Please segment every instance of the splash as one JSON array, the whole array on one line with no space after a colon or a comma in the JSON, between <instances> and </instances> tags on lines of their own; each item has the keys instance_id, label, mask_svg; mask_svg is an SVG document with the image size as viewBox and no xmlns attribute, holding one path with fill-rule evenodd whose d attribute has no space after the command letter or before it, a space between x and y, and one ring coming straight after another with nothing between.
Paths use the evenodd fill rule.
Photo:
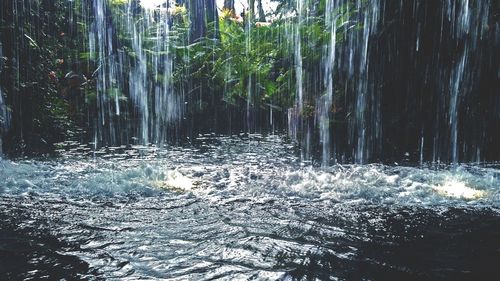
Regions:
<instances>
[{"instance_id":1,"label":"splash","mask_svg":"<svg viewBox=\"0 0 500 281\"><path fill-rule=\"evenodd\" d=\"M452 179L444 182L443 184L434 186L433 189L440 194L448 197L459 198L469 200L474 200L482 198L486 196L486 192L482 190L475 189L467 185L463 182L456 180Z\"/></svg>"}]
</instances>

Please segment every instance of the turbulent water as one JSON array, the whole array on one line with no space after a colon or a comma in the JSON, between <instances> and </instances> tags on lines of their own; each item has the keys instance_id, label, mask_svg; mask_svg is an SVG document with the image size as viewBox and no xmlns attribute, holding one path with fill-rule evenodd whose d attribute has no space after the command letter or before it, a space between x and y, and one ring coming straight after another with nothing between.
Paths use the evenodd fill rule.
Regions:
<instances>
[{"instance_id":1,"label":"turbulent water","mask_svg":"<svg viewBox=\"0 0 500 281\"><path fill-rule=\"evenodd\" d=\"M293 146L279 138L247 137L202 138L190 147L157 150L153 147L117 147L94 153L83 146L76 146L53 160L0 161L0 276L4 279L86 279L257 280L305 280L317 278L321 280L489 280L499 274L500 228L500 171L496 165L445 167L406 167L394 165L350 165L319 168L301 163Z\"/></svg>"}]
</instances>

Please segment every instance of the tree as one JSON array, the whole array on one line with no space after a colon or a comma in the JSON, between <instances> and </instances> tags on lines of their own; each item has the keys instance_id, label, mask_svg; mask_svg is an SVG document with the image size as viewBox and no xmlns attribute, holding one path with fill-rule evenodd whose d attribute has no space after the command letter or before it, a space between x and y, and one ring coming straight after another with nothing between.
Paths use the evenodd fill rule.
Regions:
<instances>
[{"instance_id":1,"label":"tree","mask_svg":"<svg viewBox=\"0 0 500 281\"><path fill-rule=\"evenodd\" d=\"M247 16L249 21L252 22L254 21L255 17L255 0L249 0L249 9L248 14Z\"/></svg>"},{"instance_id":2,"label":"tree","mask_svg":"<svg viewBox=\"0 0 500 281\"><path fill-rule=\"evenodd\" d=\"M204 37L205 37L206 33L205 9L205 0L189 0L189 11L191 24L190 27L190 34L189 39L190 43L195 42Z\"/></svg>"},{"instance_id":3,"label":"tree","mask_svg":"<svg viewBox=\"0 0 500 281\"><path fill-rule=\"evenodd\" d=\"M257 5L258 3L258 21L261 22L266 22L266 19L265 12L263 7L262 0L258 0Z\"/></svg>"},{"instance_id":4,"label":"tree","mask_svg":"<svg viewBox=\"0 0 500 281\"><path fill-rule=\"evenodd\" d=\"M217 5L215 0L207 0L206 3L206 18L207 24L212 30L213 31L211 35L212 38L220 38L219 29L219 22L218 18Z\"/></svg>"},{"instance_id":5,"label":"tree","mask_svg":"<svg viewBox=\"0 0 500 281\"><path fill-rule=\"evenodd\" d=\"M231 16L235 17L234 16L236 15L235 12L234 0L224 0L224 2L223 9L231 11Z\"/></svg>"}]
</instances>

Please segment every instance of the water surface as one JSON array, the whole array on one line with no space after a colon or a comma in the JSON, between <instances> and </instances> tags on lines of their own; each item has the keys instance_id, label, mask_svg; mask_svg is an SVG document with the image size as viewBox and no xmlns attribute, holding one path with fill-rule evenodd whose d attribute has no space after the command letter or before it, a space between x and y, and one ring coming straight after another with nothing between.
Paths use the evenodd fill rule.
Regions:
<instances>
[{"instance_id":1,"label":"water surface","mask_svg":"<svg viewBox=\"0 0 500 281\"><path fill-rule=\"evenodd\" d=\"M324 169L299 162L293 146L277 137L253 136L249 138L209 137L201 138L191 147L158 150L153 147L115 147L96 152L77 145L51 160L0 160L0 276L4 279L69 279L268 280L494 280L500 273L500 171L497 164L408 167L393 165L338 165Z\"/></svg>"}]
</instances>

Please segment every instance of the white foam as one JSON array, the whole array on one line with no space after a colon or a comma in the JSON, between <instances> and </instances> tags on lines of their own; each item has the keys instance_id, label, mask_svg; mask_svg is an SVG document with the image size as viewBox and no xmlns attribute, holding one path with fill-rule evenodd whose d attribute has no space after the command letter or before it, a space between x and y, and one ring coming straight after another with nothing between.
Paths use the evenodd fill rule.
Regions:
<instances>
[{"instance_id":1,"label":"white foam","mask_svg":"<svg viewBox=\"0 0 500 281\"><path fill-rule=\"evenodd\" d=\"M482 190L475 189L466 185L465 183L454 179L446 181L442 184L433 186L433 189L440 194L446 196L456 198L460 198L468 200L480 199L486 196L486 192Z\"/></svg>"}]
</instances>

